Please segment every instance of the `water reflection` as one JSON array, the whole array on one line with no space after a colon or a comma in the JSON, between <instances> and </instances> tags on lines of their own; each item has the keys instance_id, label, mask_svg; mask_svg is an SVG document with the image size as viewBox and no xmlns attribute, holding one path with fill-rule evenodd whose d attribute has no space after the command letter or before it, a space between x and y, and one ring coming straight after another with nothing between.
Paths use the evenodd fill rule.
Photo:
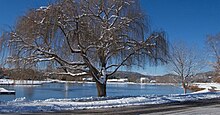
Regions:
<instances>
[{"instance_id":1,"label":"water reflection","mask_svg":"<svg viewBox=\"0 0 220 115\"><path fill-rule=\"evenodd\" d=\"M24 88L24 92L23 90L25 96L26 95L29 97L33 97L34 93L34 88L35 87L32 86Z\"/></svg>"},{"instance_id":2,"label":"water reflection","mask_svg":"<svg viewBox=\"0 0 220 115\"><path fill-rule=\"evenodd\" d=\"M68 93L69 85L66 81L65 86L64 93L64 97L67 98L68 97Z\"/></svg>"}]
</instances>

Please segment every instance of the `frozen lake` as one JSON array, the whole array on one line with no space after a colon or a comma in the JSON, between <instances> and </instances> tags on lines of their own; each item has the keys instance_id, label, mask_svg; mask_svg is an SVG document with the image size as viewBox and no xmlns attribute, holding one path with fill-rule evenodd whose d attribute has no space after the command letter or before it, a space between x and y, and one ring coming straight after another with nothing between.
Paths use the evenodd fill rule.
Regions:
<instances>
[{"instance_id":1,"label":"frozen lake","mask_svg":"<svg viewBox=\"0 0 220 115\"><path fill-rule=\"evenodd\" d=\"M73 98L92 97L96 97L97 93L95 83L49 83L47 84L31 86L33 85L15 85L17 86L9 85L4 85L0 86L6 89L10 90L14 90L16 91L16 95L0 95L0 101L9 101L13 100L17 98L21 98L25 97L28 100L43 100L51 98L61 99L66 98ZM162 95L175 94L179 94L183 93L183 91L180 87L176 86L166 85L156 85L136 84L127 84L121 83L119 84L108 84L107 87L107 96L113 97L116 96L130 96L151 95Z\"/></svg>"}]
</instances>

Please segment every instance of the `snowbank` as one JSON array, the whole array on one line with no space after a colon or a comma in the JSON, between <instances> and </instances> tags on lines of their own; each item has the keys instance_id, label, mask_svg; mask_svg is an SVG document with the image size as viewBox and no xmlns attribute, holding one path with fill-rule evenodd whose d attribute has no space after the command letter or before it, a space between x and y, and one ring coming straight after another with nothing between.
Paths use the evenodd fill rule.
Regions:
<instances>
[{"instance_id":1,"label":"snowbank","mask_svg":"<svg viewBox=\"0 0 220 115\"><path fill-rule=\"evenodd\" d=\"M130 82L126 81L126 82L122 80L114 79L110 80L107 80L107 84L133 84L148 85L171 85L176 86L179 84L173 83L140 83ZM46 81L50 81L52 83L88 83L91 84L89 83L95 84L95 82L83 81L64 81L56 79L49 79Z\"/></svg>"},{"instance_id":2,"label":"snowbank","mask_svg":"<svg viewBox=\"0 0 220 115\"><path fill-rule=\"evenodd\" d=\"M14 83L13 80L7 79L0 79L0 85L12 85Z\"/></svg>"},{"instance_id":3,"label":"snowbank","mask_svg":"<svg viewBox=\"0 0 220 115\"><path fill-rule=\"evenodd\" d=\"M220 94L218 93L202 93L200 94L188 94L182 95L178 94L174 95L153 95L137 96L117 97L108 97L102 98L94 97L96 98L91 97L87 98L83 98L63 99L55 99L39 100L29 101L24 98L19 98L12 101L0 103L0 112L7 112L5 113L12 112L43 112L58 111L67 110L86 109L107 108L117 107L121 107L135 105L154 104L158 104L176 102L187 101L192 100L207 99L216 98L220 98Z\"/></svg>"},{"instance_id":4,"label":"snowbank","mask_svg":"<svg viewBox=\"0 0 220 115\"><path fill-rule=\"evenodd\" d=\"M128 82L128 79L126 78L122 79L108 79L107 82Z\"/></svg>"},{"instance_id":5,"label":"snowbank","mask_svg":"<svg viewBox=\"0 0 220 115\"><path fill-rule=\"evenodd\" d=\"M0 89L0 94L15 94L15 91L5 90L7 89L1 88Z\"/></svg>"},{"instance_id":6,"label":"snowbank","mask_svg":"<svg viewBox=\"0 0 220 115\"><path fill-rule=\"evenodd\" d=\"M4 79L0 79L0 85L40 85L44 83L49 83L53 81L43 81L29 80L18 80Z\"/></svg>"},{"instance_id":7,"label":"snowbank","mask_svg":"<svg viewBox=\"0 0 220 115\"><path fill-rule=\"evenodd\" d=\"M192 84L199 87L197 88L204 88L204 90L198 91L193 93L200 93L213 92L220 92L220 84L218 83L194 83Z\"/></svg>"}]
</instances>

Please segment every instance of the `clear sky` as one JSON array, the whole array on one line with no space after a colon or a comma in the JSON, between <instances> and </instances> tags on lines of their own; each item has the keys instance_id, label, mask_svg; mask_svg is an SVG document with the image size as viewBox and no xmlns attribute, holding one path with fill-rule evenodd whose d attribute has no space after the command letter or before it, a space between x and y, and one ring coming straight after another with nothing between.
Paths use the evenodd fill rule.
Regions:
<instances>
[{"instance_id":1,"label":"clear sky","mask_svg":"<svg viewBox=\"0 0 220 115\"><path fill-rule=\"evenodd\" d=\"M218 0L141 0L141 5L144 10L148 15L150 19L150 23L152 27L152 29L160 29L160 28L166 31L170 40L172 41L172 40L182 39L185 41L189 41L187 42L192 43L195 45L202 45L207 34L215 34L219 32L220 32L220 1Z\"/></svg>"},{"instance_id":2,"label":"clear sky","mask_svg":"<svg viewBox=\"0 0 220 115\"><path fill-rule=\"evenodd\" d=\"M168 38L171 43L174 41L184 41L189 45L195 46L201 49L206 47L205 46L205 40L207 36L208 35L213 34L211 35L217 34L220 30L220 0L141 0L141 6L146 14L149 16L151 26L151 30L161 30L159 29L165 30L168 36ZM144 73L155 74L162 74L167 72L167 70L162 67L154 67L143 70L140 70Z\"/></svg>"},{"instance_id":3,"label":"clear sky","mask_svg":"<svg viewBox=\"0 0 220 115\"><path fill-rule=\"evenodd\" d=\"M215 34L220 32L220 0L141 0L141 6L144 11L149 17L150 22L151 26L151 30L163 30L167 32L168 38L170 42L175 41L182 40L180 41L185 41L190 45L199 46L197 47L203 48L205 43L205 39L208 34ZM7 30L15 24L17 18L23 15L27 10L31 8L36 8L47 5L49 3L55 0L0 0L0 31ZM147 74L162 74L166 73L166 69L162 67L150 67L143 70L138 70L141 72Z\"/></svg>"},{"instance_id":4,"label":"clear sky","mask_svg":"<svg viewBox=\"0 0 220 115\"><path fill-rule=\"evenodd\" d=\"M44 6L49 4L47 3L52 3L50 2L54 0L0 0L0 31L7 29L9 29L9 27L11 27L16 23L16 19L20 16L24 15L27 10L33 8L39 8L40 6Z\"/></svg>"}]
</instances>

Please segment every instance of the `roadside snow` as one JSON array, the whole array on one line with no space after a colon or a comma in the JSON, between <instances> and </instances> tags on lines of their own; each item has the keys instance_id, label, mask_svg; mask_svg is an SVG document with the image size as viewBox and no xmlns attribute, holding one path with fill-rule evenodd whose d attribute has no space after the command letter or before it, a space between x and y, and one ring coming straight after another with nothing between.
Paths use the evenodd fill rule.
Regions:
<instances>
[{"instance_id":1,"label":"roadside snow","mask_svg":"<svg viewBox=\"0 0 220 115\"><path fill-rule=\"evenodd\" d=\"M106 97L101 98L97 97L82 98L64 99L54 99L38 100L30 101L25 99L27 98L19 98L12 101L5 102L1 102L0 105L0 113L3 112L9 113L10 112L16 112L20 113L31 112L43 112L58 111L67 110L86 109L107 108L120 107L136 105L153 104L159 104L166 103L179 102L192 100L207 99L216 98L220 98L220 94L218 93L202 93L198 94L188 94L182 95L184 94L166 95L154 95L136 96Z\"/></svg>"}]
</instances>

